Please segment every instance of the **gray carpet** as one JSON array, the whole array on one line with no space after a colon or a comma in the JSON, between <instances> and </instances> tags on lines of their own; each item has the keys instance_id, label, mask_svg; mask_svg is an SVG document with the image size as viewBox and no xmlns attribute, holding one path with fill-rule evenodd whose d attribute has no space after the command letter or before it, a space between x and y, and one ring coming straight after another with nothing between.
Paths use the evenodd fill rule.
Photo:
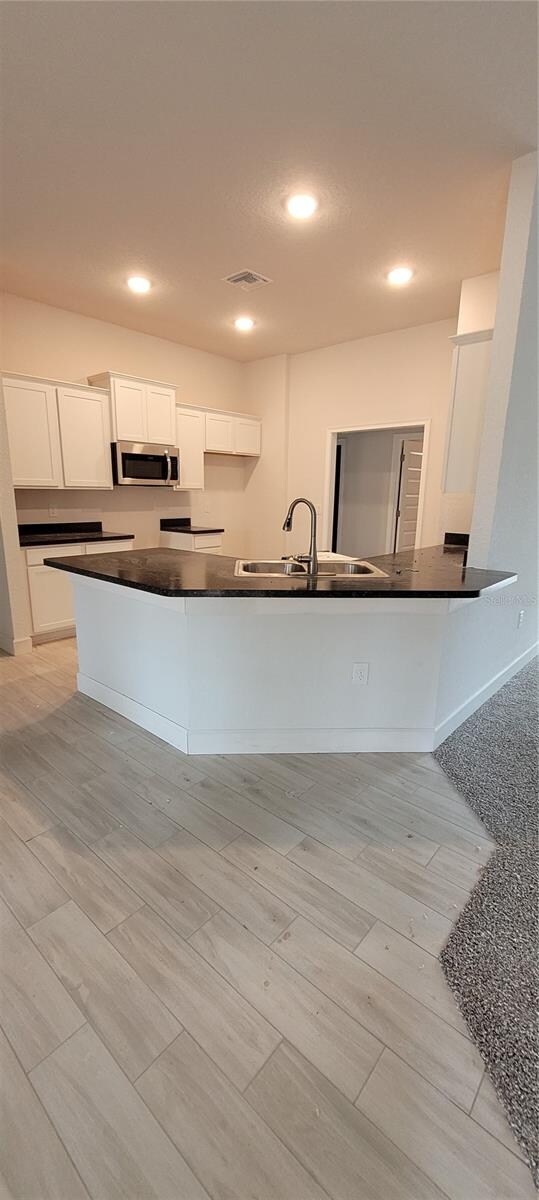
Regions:
<instances>
[{"instance_id":1,"label":"gray carpet","mask_svg":"<svg viewBox=\"0 0 539 1200\"><path fill-rule=\"evenodd\" d=\"M538 945L538 682L537 663L535 659L486 703L436 750L434 757L498 844L440 956L442 967L481 1054L514 1133L529 1162L536 1182L539 1176L538 1153L539 1046L538 1027L539 982Z\"/></svg>"}]
</instances>

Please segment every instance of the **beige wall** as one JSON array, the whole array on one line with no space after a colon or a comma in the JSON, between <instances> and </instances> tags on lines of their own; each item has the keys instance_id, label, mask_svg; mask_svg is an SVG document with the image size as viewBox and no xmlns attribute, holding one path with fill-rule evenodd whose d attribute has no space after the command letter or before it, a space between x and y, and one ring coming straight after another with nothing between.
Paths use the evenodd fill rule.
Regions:
<instances>
[{"instance_id":1,"label":"beige wall","mask_svg":"<svg viewBox=\"0 0 539 1200\"><path fill-rule=\"evenodd\" d=\"M160 516L190 513L197 524L222 523L225 527L225 553L279 556L303 548L307 535L307 517L299 511L292 535L282 535L281 527L287 505L294 496L306 494L321 508L325 500L328 429L431 420L423 545L441 540L441 479L449 395L451 348L449 339L456 322L446 321L350 342L299 355L274 357L245 365L127 329L12 296L3 297L3 369L78 381L102 370L114 369L176 383L180 400L191 403L253 412L263 420L263 451L260 461L207 456L205 493L150 494L139 488L133 498L120 489L110 493L18 493L19 519L51 519L50 507L57 508L66 519L101 519L106 527L136 533L138 545L155 544Z\"/></svg>"},{"instance_id":2,"label":"beige wall","mask_svg":"<svg viewBox=\"0 0 539 1200\"><path fill-rule=\"evenodd\" d=\"M178 400L190 404L234 410L242 410L242 366L237 362L104 322L10 295L0 297L2 328L2 370L85 383L88 375L110 369L176 384ZM160 516L191 515L200 524L219 523L225 527L225 550L232 554L245 552L244 499L249 467L244 460L206 457L206 490L203 494L194 492L165 493L163 489L116 489L112 492L17 491L18 520L102 520L104 526L119 532L134 532L139 547L157 544ZM58 509L58 518L51 516L49 508Z\"/></svg>"},{"instance_id":3,"label":"beige wall","mask_svg":"<svg viewBox=\"0 0 539 1200\"><path fill-rule=\"evenodd\" d=\"M441 497L442 475L450 394L451 344L448 337L455 332L455 321L447 320L405 330L354 341L292 357L290 361L289 396L289 435L287 489L289 496L308 495L322 511L326 500L328 431L384 424L398 426L405 422L430 423L422 545L438 544L442 538ZM305 545L308 527L307 517L298 513L297 531L291 550Z\"/></svg>"},{"instance_id":4,"label":"beige wall","mask_svg":"<svg viewBox=\"0 0 539 1200\"><path fill-rule=\"evenodd\" d=\"M286 482L288 439L288 382L289 360L286 355L272 357L244 365L243 406L262 419L262 457L253 464L246 490L247 526L247 553L252 556L279 557L286 552L286 537L281 528L289 501Z\"/></svg>"},{"instance_id":5,"label":"beige wall","mask_svg":"<svg viewBox=\"0 0 539 1200\"><path fill-rule=\"evenodd\" d=\"M457 333L461 335L493 328L495 323L499 277L498 271L467 279L462 281L457 328Z\"/></svg>"}]
</instances>

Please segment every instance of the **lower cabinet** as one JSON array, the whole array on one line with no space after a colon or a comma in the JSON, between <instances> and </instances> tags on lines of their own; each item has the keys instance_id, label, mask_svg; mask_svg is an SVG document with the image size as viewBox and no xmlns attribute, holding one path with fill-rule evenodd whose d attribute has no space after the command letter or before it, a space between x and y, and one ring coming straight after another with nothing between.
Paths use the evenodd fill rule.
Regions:
<instances>
[{"instance_id":1,"label":"lower cabinet","mask_svg":"<svg viewBox=\"0 0 539 1200\"><path fill-rule=\"evenodd\" d=\"M44 565L28 568L28 575L33 629L33 633L44 633L71 627L74 623L74 616L71 581L69 575Z\"/></svg>"},{"instance_id":2,"label":"lower cabinet","mask_svg":"<svg viewBox=\"0 0 539 1200\"><path fill-rule=\"evenodd\" d=\"M213 554L222 554L222 534L200 534L182 533L164 530L160 534L160 546L174 549Z\"/></svg>"},{"instance_id":3,"label":"lower cabinet","mask_svg":"<svg viewBox=\"0 0 539 1200\"><path fill-rule=\"evenodd\" d=\"M29 591L32 617L32 630L34 635L72 629L75 623L71 581L71 576L43 563L44 558L76 556L88 553L109 553L132 548L133 540L123 540L117 542L77 544L29 549L26 552Z\"/></svg>"}]
</instances>

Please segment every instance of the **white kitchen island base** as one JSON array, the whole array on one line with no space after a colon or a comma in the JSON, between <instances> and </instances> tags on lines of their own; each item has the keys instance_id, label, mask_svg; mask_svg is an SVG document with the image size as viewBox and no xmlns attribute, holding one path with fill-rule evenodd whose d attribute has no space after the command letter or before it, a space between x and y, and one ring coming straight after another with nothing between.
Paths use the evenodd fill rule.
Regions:
<instances>
[{"instance_id":1,"label":"white kitchen island base","mask_svg":"<svg viewBox=\"0 0 539 1200\"><path fill-rule=\"evenodd\" d=\"M500 673L488 654L479 666L476 687L465 662L459 667L454 647L463 610L479 612L488 599L459 599L308 597L168 597L79 575L73 575L79 660L78 689L182 751L193 754L391 751L430 751L532 656L527 652Z\"/></svg>"}]
</instances>

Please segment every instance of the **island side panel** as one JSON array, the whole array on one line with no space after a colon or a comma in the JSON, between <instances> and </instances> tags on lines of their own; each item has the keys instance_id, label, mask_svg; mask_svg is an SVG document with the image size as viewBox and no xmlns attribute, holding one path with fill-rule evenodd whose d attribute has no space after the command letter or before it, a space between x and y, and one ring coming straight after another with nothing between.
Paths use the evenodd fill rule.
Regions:
<instances>
[{"instance_id":1,"label":"island side panel","mask_svg":"<svg viewBox=\"0 0 539 1200\"><path fill-rule=\"evenodd\" d=\"M338 597L325 599L187 599L191 690L189 748L191 753L321 752L342 751L415 751L432 749L439 666L448 608L447 600L347 600ZM365 684L354 679L354 664L367 664L368 678Z\"/></svg>"},{"instance_id":2,"label":"island side panel","mask_svg":"<svg viewBox=\"0 0 539 1200\"><path fill-rule=\"evenodd\" d=\"M168 598L72 574L74 594L79 663L77 682L79 691L103 703L184 752L188 749L189 698L187 617L184 598Z\"/></svg>"}]
</instances>

